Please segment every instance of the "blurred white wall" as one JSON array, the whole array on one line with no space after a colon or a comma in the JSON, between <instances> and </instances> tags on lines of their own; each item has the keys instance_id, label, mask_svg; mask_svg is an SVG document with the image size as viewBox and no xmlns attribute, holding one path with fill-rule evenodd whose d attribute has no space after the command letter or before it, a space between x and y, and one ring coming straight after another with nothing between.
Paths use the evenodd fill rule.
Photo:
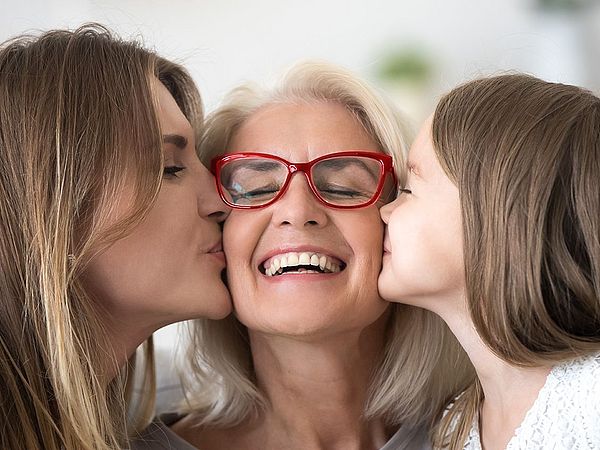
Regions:
<instances>
[{"instance_id":1,"label":"blurred white wall","mask_svg":"<svg viewBox=\"0 0 600 450\"><path fill-rule=\"evenodd\" d=\"M457 0L447 1L425 0L414 1L398 0L257 0L253 1L219 0L26 0L0 0L0 41L27 30L63 27L73 28L85 21L97 21L107 25L126 37L142 36L145 43L166 56L182 62L189 68L200 87L208 109L213 108L228 89L245 80L267 81L295 60L306 58L322 58L344 65L372 79L381 59L390 48L412 45L424 49L433 64L433 76L425 104L431 108L435 96L459 82L476 75L510 69L522 70L552 80L575 83L600 90L600 9L595 1L583 14L542 14L533 6L534 0Z\"/></svg>"},{"instance_id":2,"label":"blurred white wall","mask_svg":"<svg viewBox=\"0 0 600 450\"><path fill-rule=\"evenodd\" d=\"M307 58L322 58L341 64L379 83L375 75L387 51L408 46L420 47L431 64L431 78L427 87L412 94L389 88L398 103L417 123L429 112L439 94L460 82L477 75L513 69L525 71L549 80L575 83L600 92L600 8L597 1L590 0L591 7L580 13L542 13L533 6L534 0L418 0L265 0L245 1L223 0L0 0L0 41L27 31L54 28L74 28L86 21L99 21L127 37L143 37L143 41L163 55L186 65L199 85L208 111L216 106L226 91L244 80L267 81L296 60ZM173 327L159 334L158 345L170 343L174 334Z\"/></svg>"}]
</instances>

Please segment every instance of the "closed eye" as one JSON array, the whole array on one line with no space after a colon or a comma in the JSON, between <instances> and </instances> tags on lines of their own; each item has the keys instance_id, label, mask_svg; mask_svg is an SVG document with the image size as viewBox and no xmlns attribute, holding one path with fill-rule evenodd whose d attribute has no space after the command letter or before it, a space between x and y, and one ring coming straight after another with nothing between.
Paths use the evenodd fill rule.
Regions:
<instances>
[{"instance_id":1,"label":"closed eye","mask_svg":"<svg viewBox=\"0 0 600 450\"><path fill-rule=\"evenodd\" d=\"M326 189L319 189L320 193L328 197L345 197L350 198L363 197L366 195L356 190L348 189L336 188L332 188L334 187Z\"/></svg>"},{"instance_id":2,"label":"closed eye","mask_svg":"<svg viewBox=\"0 0 600 450\"><path fill-rule=\"evenodd\" d=\"M163 170L163 175L168 177L169 176L178 177L177 173L180 172L185 169L185 167L175 166L165 166Z\"/></svg>"},{"instance_id":3,"label":"closed eye","mask_svg":"<svg viewBox=\"0 0 600 450\"><path fill-rule=\"evenodd\" d=\"M250 191L237 193L231 193L232 197L234 201L238 201L241 199L250 199L260 197L268 196L272 196L279 191L279 186L264 186L266 187L255 189Z\"/></svg>"}]
</instances>

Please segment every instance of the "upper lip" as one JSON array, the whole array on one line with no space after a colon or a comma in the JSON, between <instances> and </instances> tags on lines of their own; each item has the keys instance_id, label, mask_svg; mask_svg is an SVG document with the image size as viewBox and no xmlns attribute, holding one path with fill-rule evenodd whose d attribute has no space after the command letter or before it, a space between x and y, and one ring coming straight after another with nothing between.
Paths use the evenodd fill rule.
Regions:
<instances>
[{"instance_id":1,"label":"upper lip","mask_svg":"<svg viewBox=\"0 0 600 450\"><path fill-rule=\"evenodd\" d=\"M259 266L263 266L261 265L270 258L276 255L294 252L301 253L301 252L314 253L322 254L331 256L339 260L346 265L345 259L340 256L333 251L322 247L311 245L297 245L295 246L285 246L279 247L268 252L263 255L259 258Z\"/></svg>"},{"instance_id":2,"label":"upper lip","mask_svg":"<svg viewBox=\"0 0 600 450\"><path fill-rule=\"evenodd\" d=\"M207 253L213 253L222 252L223 250L222 241L220 240L217 242L209 248L206 252Z\"/></svg>"}]
</instances>

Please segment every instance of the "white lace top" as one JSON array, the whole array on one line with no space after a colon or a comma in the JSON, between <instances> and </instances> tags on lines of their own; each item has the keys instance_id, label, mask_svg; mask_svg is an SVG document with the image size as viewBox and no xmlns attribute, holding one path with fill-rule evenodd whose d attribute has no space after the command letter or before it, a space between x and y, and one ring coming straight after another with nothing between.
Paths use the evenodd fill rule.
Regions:
<instances>
[{"instance_id":1,"label":"white lace top","mask_svg":"<svg viewBox=\"0 0 600 450\"><path fill-rule=\"evenodd\" d=\"M600 450L600 353L561 364L553 368L533 405L507 445L506 450ZM463 450L482 450L479 434L478 417L474 423Z\"/></svg>"}]
</instances>

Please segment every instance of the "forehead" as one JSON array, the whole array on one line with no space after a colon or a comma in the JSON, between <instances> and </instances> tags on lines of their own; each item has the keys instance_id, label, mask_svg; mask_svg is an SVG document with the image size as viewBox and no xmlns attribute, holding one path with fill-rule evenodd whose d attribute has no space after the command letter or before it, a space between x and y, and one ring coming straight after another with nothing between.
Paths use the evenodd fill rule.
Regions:
<instances>
[{"instance_id":1,"label":"forehead","mask_svg":"<svg viewBox=\"0 0 600 450\"><path fill-rule=\"evenodd\" d=\"M191 126L189 122L166 87L157 79L154 76L151 82L152 86L155 93L158 106L157 112L163 134L176 134L187 135L191 130Z\"/></svg>"},{"instance_id":2,"label":"forehead","mask_svg":"<svg viewBox=\"0 0 600 450\"><path fill-rule=\"evenodd\" d=\"M245 121L232 138L226 153L247 151L274 154L294 162L307 161L326 154L346 150L360 150L379 151L378 145L367 133L358 119L340 104L333 102L310 102L269 105L258 110Z\"/></svg>"},{"instance_id":3,"label":"forehead","mask_svg":"<svg viewBox=\"0 0 600 450\"><path fill-rule=\"evenodd\" d=\"M424 123L420 129L409 151L408 158L408 164L419 170L432 166L437 160L433 146L431 134L432 116L430 116Z\"/></svg>"}]
</instances>

